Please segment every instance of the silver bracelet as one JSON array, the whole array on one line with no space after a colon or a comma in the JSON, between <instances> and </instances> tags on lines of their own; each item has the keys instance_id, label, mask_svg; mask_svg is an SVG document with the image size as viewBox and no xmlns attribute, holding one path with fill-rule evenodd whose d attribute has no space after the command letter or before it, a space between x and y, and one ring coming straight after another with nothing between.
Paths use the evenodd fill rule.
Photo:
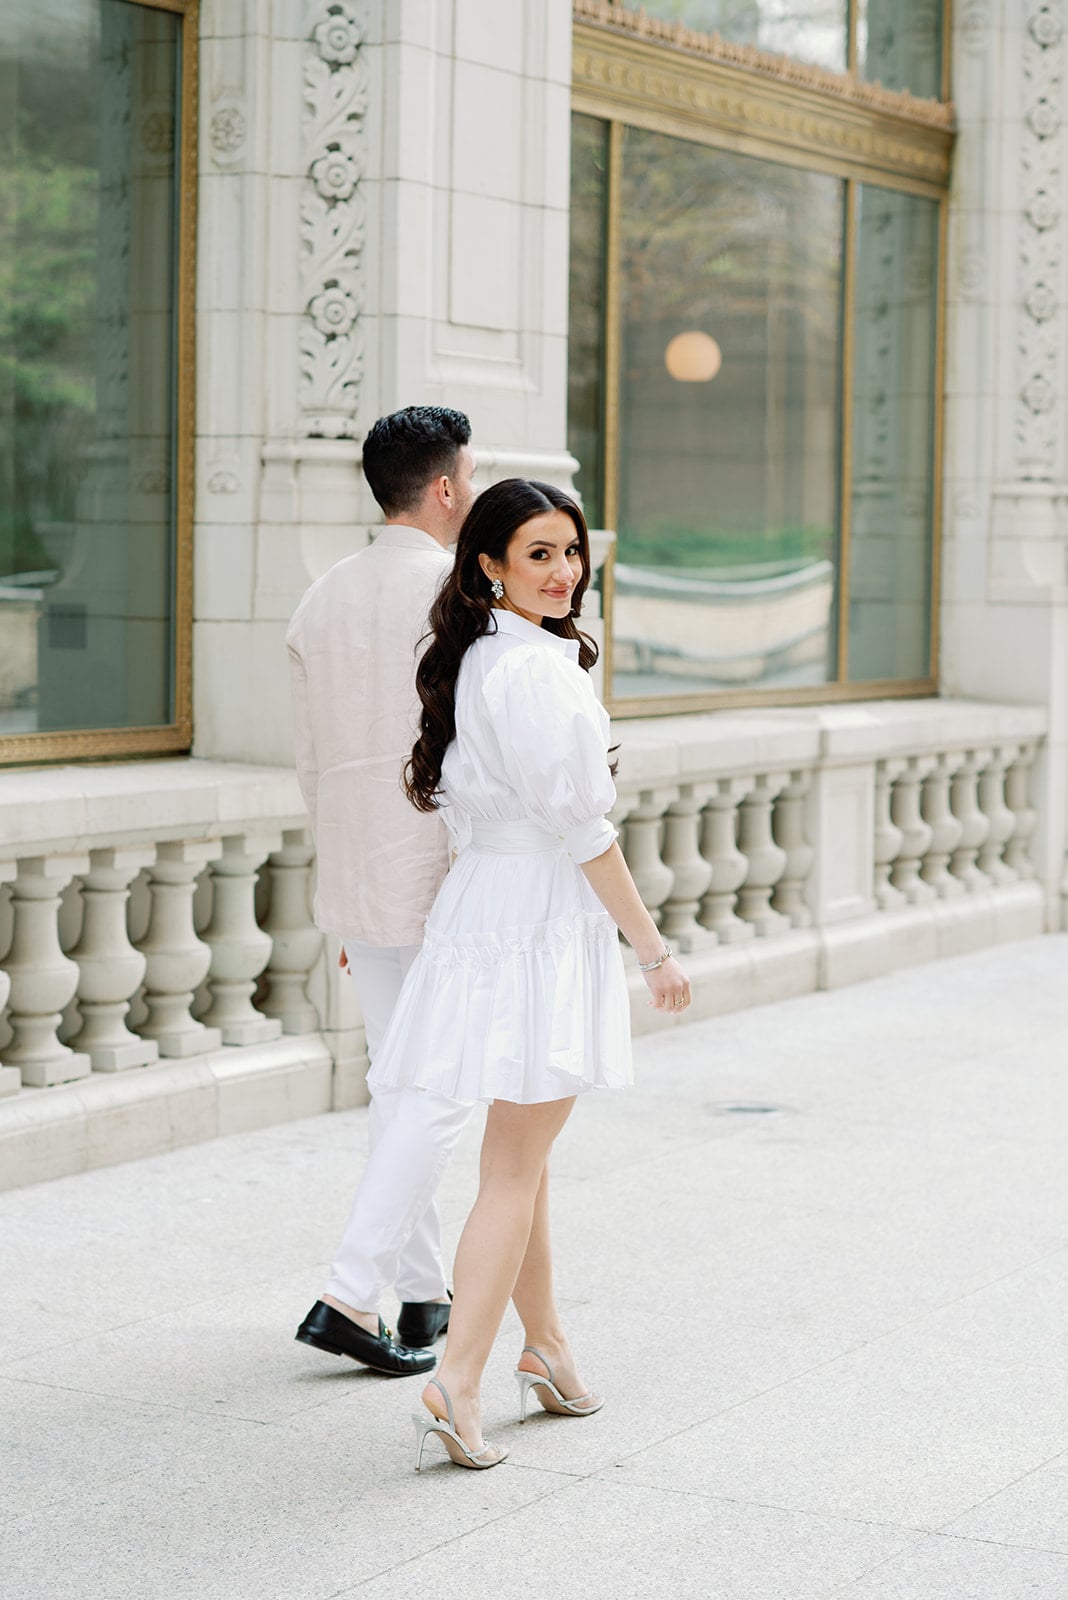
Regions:
<instances>
[{"instance_id":1,"label":"silver bracelet","mask_svg":"<svg viewBox=\"0 0 1068 1600\"><path fill-rule=\"evenodd\" d=\"M663 952L659 958L646 964L638 963L638 970L643 973L657 969L663 965L666 960L672 957L673 953L670 946L665 943Z\"/></svg>"}]
</instances>

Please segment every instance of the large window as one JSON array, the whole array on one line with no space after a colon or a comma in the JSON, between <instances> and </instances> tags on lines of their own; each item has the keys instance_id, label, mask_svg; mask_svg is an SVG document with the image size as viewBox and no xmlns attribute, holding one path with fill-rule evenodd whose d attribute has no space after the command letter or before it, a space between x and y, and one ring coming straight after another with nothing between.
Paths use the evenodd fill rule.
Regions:
<instances>
[{"instance_id":1,"label":"large window","mask_svg":"<svg viewBox=\"0 0 1068 1600\"><path fill-rule=\"evenodd\" d=\"M178 0L52 0L3 6L0 20L0 757L21 760L179 748L188 743L188 532L190 368L188 211L183 211L181 181L192 147L187 7Z\"/></svg>"},{"instance_id":2,"label":"large window","mask_svg":"<svg viewBox=\"0 0 1068 1600\"><path fill-rule=\"evenodd\" d=\"M932 589L937 547L939 296L942 226L951 132L947 107L880 92L858 114L855 75L842 75L840 95L825 71L800 93L792 72L779 85L732 60L688 59L643 18L630 29L577 25L572 157L572 307L569 442L582 467L577 480L591 522L616 532L616 548L604 580L609 625L608 688L616 711L671 711L708 704L912 693L933 689ZM828 31L837 14L850 52L872 41L880 7L870 0L859 8L823 6ZM719 16L784 26L821 10L767 0L742 7L723 0ZM717 0L666 1L654 10L695 24ZM915 0L910 40L936 13Z\"/></svg>"},{"instance_id":3,"label":"large window","mask_svg":"<svg viewBox=\"0 0 1068 1600\"><path fill-rule=\"evenodd\" d=\"M644 0L643 9L650 17L718 36L731 43L746 45L838 72L854 69L861 78L922 97L940 95L942 88L942 60L947 8L946 0L765 0Z\"/></svg>"}]
</instances>

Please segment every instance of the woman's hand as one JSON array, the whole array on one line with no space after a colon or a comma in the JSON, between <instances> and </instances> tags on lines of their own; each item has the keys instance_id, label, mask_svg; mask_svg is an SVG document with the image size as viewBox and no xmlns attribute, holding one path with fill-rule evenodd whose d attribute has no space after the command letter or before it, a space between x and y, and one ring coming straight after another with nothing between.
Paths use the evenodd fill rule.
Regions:
<instances>
[{"instance_id":1,"label":"woman's hand","mask_svg":"<svg viewBox=\"0 0 1068 1600\"><path fill-rule=\"evenodd\" d=\"M689 1005L691 998L690 983L678 961L672 956L665 960L662 965L643 974L652 997L649 1003L652 1007L672 1013L681 1012Z\"/></svg>"}]
</instances>

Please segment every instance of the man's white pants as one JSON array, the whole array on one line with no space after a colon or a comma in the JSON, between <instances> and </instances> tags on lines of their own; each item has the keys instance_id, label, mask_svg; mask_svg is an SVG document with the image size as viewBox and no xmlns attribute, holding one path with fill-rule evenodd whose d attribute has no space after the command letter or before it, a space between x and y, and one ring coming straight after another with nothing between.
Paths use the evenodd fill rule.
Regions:
<instances>
[{"instance_id":1,"label":"man's white pants","mask_svg":"<svg viewBox=\"0 0 1068 1600\"><path fill-rule=\"evenodd\" d=\"M370 1155L324 1292L359 1311L377 1312L383 1291L392 1286L402 1302L424 1302L443 1297L447 1285L436 1196L437 1186L472 1108L419 1089L374 1091L369 1112ZM365 1026L368 1053L372 1062L419 947L375 947L345 938L344 947Z\"/></svg>"}]
</instances>

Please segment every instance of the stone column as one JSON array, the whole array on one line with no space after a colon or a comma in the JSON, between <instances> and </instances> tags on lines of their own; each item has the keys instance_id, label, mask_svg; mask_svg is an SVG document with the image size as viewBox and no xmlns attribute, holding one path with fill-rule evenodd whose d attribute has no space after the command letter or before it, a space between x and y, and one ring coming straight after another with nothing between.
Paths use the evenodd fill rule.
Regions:
<instances>
[{"instance_id":1,"label":"stone column","mask_svg":"<svg viewBox=\"0 0 1068 1600\"><path fill-rule=\"evenodd\" d=\"M58 918L61 894L74 877L88 869L88 857L72 855L30 858L20 861L12 892L13 938L4 966L10 980L9 1020L14 1036L4 1052L6 1065L19 1068L23 1085L41 1087L78 1079L91 1072L90 1057L61 1043L56 1035L64 1009L76 993L79 977L78 965L63 954L59 941Z\"/></svg>"},{"instance_id":2,"label":"stone column","mask_svg":"<svg viewBox=\"0 0 1068 1600\"><path fill-rule=\"evenodd\" d=\"M948 865L951 856L961 842L962 824L952 811L949 804L950 782L965 758L960 753L938 755L924 782L921 799L921 815L931 831L920 874L923 881L942 899L952 898L964 892L962 883L950 875Z\"/></svg>"},{"instance_id":3,"label":"stone column","mask_svg":"<svg viewBox=\"0 0 1068 1600\"><path fill-rule=\"evenodd\" d=\"M1005 802L1014 815L1013 833L1006 845L1004 862L1021 879L1032 879L1036 874L1030 854L1031 839L1036 827L1037 813L1030 800L1031 774L1036 752L1035 746L1022 746L1007 773L1005 784Z\"/></svg>"},{"instance_id":4,"label":"stone column","mask_svg":"<svg viewBox=\"0 0 1068 1600\"><path fill-rule=\"evenodd\" d=\"M223 847L217 839L161 843L148 879L150 910L148 929L139 947L147 960L144 999L149 1014L139 1030L142 1035L157 1042L161 1056L183 1058L217 1048L221 1043L220 1029L202 1024L190 1014L195 991L207 974L211 963L211 948L196 936L193 919L193 899L197 878L206 865L218 857Z\"/></svg>"},{"instance_id":5,"label":"stone column","mask_svg":"<svg viewBox=\"0 0 1068 1600\"><path fill-rule=\"evenodd\" d=\"M269 910L262 926L271 939L271 954L266 971L267 993L259 1008L266 1016L279 1019L285 1034L300 1034L317 1030L320 1022L306 990L309 975L322 949L323 937L311 921L310 880L314 852L306 829L284 830L281 849L269 854L267 869L270 887Z\"/></svg>"},{"instance_id":6,"label":"stone column","mask_svg":"<svg viewBox=\"0 0 1068 1600\"><path fill-rule=\"evenodd\" d=\"M691 785L683 785L679 798L669 805L666 816L663 861L672 874L672 885L664 905L661 927L666 939L679 951L688 952L709 946L716 941L709 931L698 924L697 917L702 898L711 880L712 866L703 856L700 849L701 815L705 792L697 790Z\"/></svg>"},{"instance_id":7,"label":"stone column","mask_svg":"<svg viewBox=\"0 0 1068 1600\"><path fill-rule=\"evenodd\" d=\"M262 1015L251 1004L257 981L271 954L271 936L258 925L255 912L255 894L258 869L281 843L280 836L237 835L224 838L222 854L215 859L210 869L213 896L211 921L202 934L211 951L209 978L211 1002L200 1018L208 1028L218 1028L225 1045L247 1045L281 1037L282 1021Z\"/></svg>"},{"instance_id":8,"label":"stone column","mask_svg":"<svg viewBox=\"0 0 1068 1600\"><path fill-rule=\"evenodd\" d=\"M382 519L361 475L361 442L375 417L409 403L450 404L470 414L482 482L516 474L570 484L576 464L567 449L568 227L572 16L569 0L520 0L488 8L481 0L455 0L433 10L341 0L248 4L234 29L231 0L204 0L201 12L201 104L198 191L198 448L193 686L196 755L283 764L293 757L283 634L307 584L366 542Z\"/></svg>"},{"instance_id":9,"label":"stone column","mask_svg":"<svg viewBox=\"0 0 1068 1600\"><path fill-rule=\"evenodd\" d=\"M719 780L705 807L701 838L701 854L711 865L710 885L701 905L700 918L702 925L714 932L719 943L730 944L752 939L755 932L753 924L742 920L735 912L738 892L746 877L748 862L737 846L738 807L753 788L754 779L726 778Z\"/></svg>"},{"instance_id":10,"label":"stone column","mask_svg":"<svg viewBox=\"0 0 1068 1600\"><path fill-rule=\"evenodd\" d=\"M875 782L874 857L874 897L879 910L895 909L905 904L905 895L890 882L890 875L903 842L903 831L893 822L891 814L891 794L893 784L905 769L905 763L900 760L886 760L877 762Z\"/></svg>"},{"instance_id":11,"label":"stone column","mask_svg":"<svg viewBox=\"0 0 1068 1600\"><path fill-rule=\"evenodd\" d=\"M772 903L774 909L788 918L792 927L806 927L812 924L812 914L805 900L805 890L815 857L815 849L806 839L805 822L808 796L811 788L811 773L794 771L775 804L772 822L773 839L785 852L785 861L782 874L773 894Z\"/></svg>"},{"instance_id":12,"label":"stone column","mask_svg":"<svg viewBox=\"0 0 1068 1600\"><path fill-rule=\"evenodd\" d=\"M1051 928L1060 922L1059 882L1068 836L1068 310L1068 167L1064 155L1068 113L1068 0L1003 0L999 3L953 6L953 94L959 129L951 194L947 284L945 467L941 608L941 689L946 694L1044 707L1050 731L1033 775L1036 817L1026 821ZM1029 855L1013 834L1003 858L1012 871Z\"/></svg>"},{"instance_id":13,"label":"stone column","mask_svg":"<svg viewBox=\"0 0 1068 1600\"><path fill-rule=\"evenodd\" d=\"M137 1036L125 1025L131 999L145 975L146 958L130 944L127 929L127 907L133 878L155 860L155 848L99 848L90 851L90 867L82 882L83 923L79 942L69 954L79 967L78 1003L83 1027L71 1043L89 1054L95 1071L110 1072L150 1064L159 1058L155 1041Z\"/></svg>"},{"instance_id":14,"label":"stone column","mask_svg":"<svg viewBox=\"0 0 1068 1600\"><path fill-rule=\"evenodd\" d=\"M747 862L746 875L738 897L738 913L753 926L758 936L765 936L789 926L789 920L770 907L771 895L785 868L786 852L775 843L772 832L772 806L788 782L786 774L760 775L740 807L738 846Z\"/></svg>"},{"instance_id":15,"label":"stone column","mask_svg":"<svg viewBox=\"0 0 1068 1600\"><path fill-rule=\"evenodd\" d=\"M21 1075L16 1067L0 1064L0 1098L17 1092L21 1085ZM0 1019L3 1018L10 992L10 981L6 971L0 966ZM0 885L14 878L16 874L16 866L14 861L0 861Z\"/></svg>"},{"instance_id":16,"label":"stone column","mask_svg":"<svg viewBox=\"0 0 1068 1600\"><path fill-rule=\"evenodd\" d=\"M980 776L978 794L979 805L988 823L988 831L979 851L977 865L981 871L995 886L1016 881L1017 874L1003 859L1005 848L1015 829L1015 817L1005 802L1005 770L1016 754L1015 747L1009 746L994 751Z\"/></svg>"},{"instance_id":17,"label":"stone column","mask_svg":"<svg viewBox=\"0 0 1068 1600\"><path fill-rule=\"evenodd\" d=\"M990 759L990 750L972 750L967 752L964 761L952 781L951 794L954 814L962 827L959 842L952 855L951 871L970 893L990 886L990 880L977 864L977 857L989 831L989 820L980 808L978 800L978 775Z\"/></svg>"},{"instance_id":18,"label":"stone column","mask_svg":"<svg viewBox=\"0 0 1068 1600\"><path fill-rule=\"evenodd\" d=\"M923 819L920 808L920 794L922 781L933 765L934 758L910 757L894 785L891 806L891 817L902 836L900 848L891 873L891 882L909 904L919 904L931 901L936 897L936 890L920 879L920 867L931 841L931 828Z\"/></svg>"}]
</instances>

